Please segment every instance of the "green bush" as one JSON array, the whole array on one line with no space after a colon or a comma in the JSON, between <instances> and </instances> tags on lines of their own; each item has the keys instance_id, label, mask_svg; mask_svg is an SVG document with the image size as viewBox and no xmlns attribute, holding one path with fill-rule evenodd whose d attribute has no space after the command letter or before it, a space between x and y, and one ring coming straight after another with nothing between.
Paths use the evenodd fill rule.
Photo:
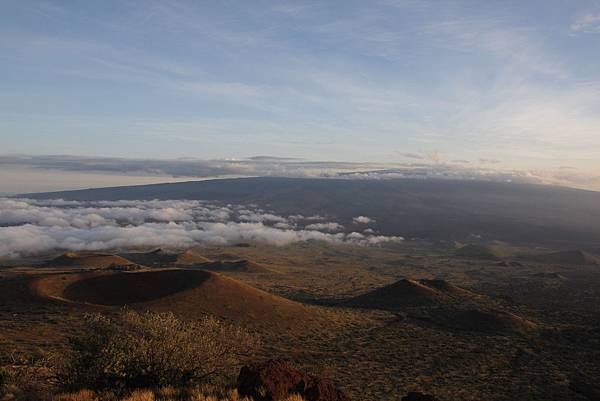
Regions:
<instances>
[{"instance_id":1,"label":"green bush","mask_svg":"<svg viewBox=\"0 0 600 401\"><path fill-rule=\"evenodd\" d=\"M86 330L80 335L71 339L72 352L67 362L64 374L64 383L73 388L110 389L114 391L138 388L152 388L162 386L183 386L200 383L213 375L230 372L240 364L242 358L249 356L257 346L256 338L243 329L220 321L211 317L189 322L177 319L172 313L145 313L141 314L131 311L125 311L115 318L98 314L86 315Z\"/></svg>"}]
</instances>

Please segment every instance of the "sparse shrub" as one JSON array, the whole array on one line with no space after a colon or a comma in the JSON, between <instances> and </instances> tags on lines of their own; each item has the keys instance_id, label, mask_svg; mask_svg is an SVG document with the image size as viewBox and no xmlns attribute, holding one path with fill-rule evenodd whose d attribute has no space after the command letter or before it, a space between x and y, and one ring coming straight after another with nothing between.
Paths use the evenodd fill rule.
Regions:
<instances>
[{"instance_id":1,"label":"sparse shrub","mask_svg":"<svg viewBox=\"0 0 600 401\"><path fill-rule=\"evenodd\" d=\"M0 397L4 396L7 392L10 381L10 375L8 371L3 367L0 367Z\"/></svg>"},{"instance_id":2,"label":"sparse shrub","mask_svg":"<svg viewBox=\"0 0 600 401\"><path fill-rule=\"evenodd\" d=\"M129 389L155 388L163 386L182 387L203 382L213 375L229 373L254 351L257 345L257 339L245 330L210 317L188 322L180 320L171 313L139 313L131 311L125 311L114 318L99 314L86 315L86 330L80 335L71 339L72 352L66 364L63 376L65 384L71 388L109 389L118 392Z\"/></svg>"},{"instance_id":3,"label":"sparse shrub","mask_svg":"<svg viewBox=\"0 0 600 401\"><path fill-rule=\"evenodd\" d=\"M49 400L50 396L48 384L44 380L46 377L45 372L36 367L25 365L7 366L0 368L0 400L23 401L32 401L30 400L42 401Z\"/></svg>"},{"instance_id":4,"label":"sparse shrub","mask_svg":"<svg viewBox=\"0 0 600 401\"><path fill-rule=\"evenodd\" d=\"M123 401L155 401L156 399L153 391L147 390L138 390L136 391L135 391L130 395L122 400Z\"/></svg>"},{"instance_id":5,"label":"sparse shrub","mask_svg":"<svg viewBox=\"0 0 600 401\"><path fill-rule=\"evenodd\" d=\"M51 400L53 401L100 401L97 395L93 392L89 390L81 390L75 393L58 395Z\"/></svg>"}]
</instances>

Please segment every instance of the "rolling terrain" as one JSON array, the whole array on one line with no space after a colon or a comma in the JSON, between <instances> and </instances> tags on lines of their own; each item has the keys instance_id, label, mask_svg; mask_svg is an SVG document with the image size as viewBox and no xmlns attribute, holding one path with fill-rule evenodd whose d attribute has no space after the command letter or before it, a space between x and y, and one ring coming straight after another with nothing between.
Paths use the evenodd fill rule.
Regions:
<instances>
[{"instance_id":1,"label":"rolling terrain","mask_svg":"<svg viewBox=\"0 0 600 401\"><path fill-rule=\"evenodd\" d=\"M196 319L206 315L212 315L236 322L243 322L256 326L267 325L270 330L291 329L298 325L306 325L319 319L318 311L313 308L261 291L236 280L215 273L202 270L187 270L171 269L121 273L105 273L55 274L33 280L30 285L36 295L45 298L77 304L119 308L127 306L142 311L170 311L186 319Z\"/></svg>"},{"instance_id":2,"label":"rolling terrain","mask_svg":"<svg viewBox=\"0 0 600 401\"><path fill-rule=\"evenodd\" d=\"M421 243L407 243L400 247L361 247L310 242L282 246L215 246L183 250L123 252L122 256L143 255L148 266L128 273L104 268L101 259L87 266L22 265L0 269L0 351L31 357L51 350L60 351L66 347L68 334L78 332L82 315L88 312L117 313L124 306L137 310L170 311L185 319L194 319L209 313L260 332L263 358L282 357L311 372L330 377L355 399L392 399L409 391L422 391L446 400L592 400L584 394L595 389L595 378L599 373L600 345L597 340L600 296L600 271L594 265L552 263L521 259L520 265L498 265L498 261L454 254L456 249ZM187 253L213 262L174 267L170 258L161 266L162 254L179 255ZM257 273L251 269L233 268L210 271L204 268L220 265L265 266L270 271Z\"/></svg>"},{"instance_id":3,"label":"rolling terrain","mask_svg":"<svg viewBox=\"0 0 600 401\"><path fill-rule=\"evenodd\" d=\"M561 188L505 183L416 180L355 180L251 178L36 194L27 197L88 201L125 200L104 211L101 203L54 206L54 212L80 222L92 213L105 213L106 220L128 200L167 200L160 207L133 202L128 210L146 218L141 224L120 215L108 223L110 234L122 238L101 252L59 252L10 261L10 266L0 268L0 352L44 359L45 352L64 352L70 334L79 332L83 316L88 312L117 313L124 307L140 311L172 312L181 318L193 320L209 314L240 325L261 336L260 359L283 358L308 371L330 378L354 399L394 400L410 391L421 391L446 400L593 400L599 390L595 378L600 376L600 276L598 246L600 239L600 194ZM218 242L199 241L191 248L176 241L167 247L161 240L168 233L182 239L219 237ZM139 229L151 242L124 241L123 231ZM207 200L190 208L173 200ZM400 236L405 239L378 242L379 235ZM250 230L247 236L232 235L230 230ZM299 241L264 241L288 236ZM189 231L169 231L178 226L191 227ZM43 206L33 205L31 211L46 212ZM364 241L352 242L353 235Z\"/></svg>"}]
</instances>

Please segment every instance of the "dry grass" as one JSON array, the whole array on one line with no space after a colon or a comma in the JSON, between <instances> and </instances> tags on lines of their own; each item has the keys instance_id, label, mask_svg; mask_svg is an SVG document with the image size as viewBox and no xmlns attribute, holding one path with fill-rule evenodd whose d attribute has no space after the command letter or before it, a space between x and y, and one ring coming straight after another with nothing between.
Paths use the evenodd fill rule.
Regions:
<instances>
[{"instance_id":1,"label":"dry grass","mask_svg":"<svg viewBox=\"0 0 600 401\"><path fill-rule=\"evenodd\" d=\"M62 394L54 397L52 401L100 401L96 393L92 391L88 390L82 390L74 393Z\"/></svg>"},{"instance_id":2,"label":"dry grass","mask_svg":"<svg viewBox=\"0 0 600 401\"><path fill-rule=\"evenodd\" d=\"M181 390L170 387L167 387L156 390L138 390L123 398L115 399L113 401L252 401L252 398L240 397L237 390L221 391L217 391L213 388L201 387ZM81 390L80 392L59 395L53 398L52 401L105 401L104 396L88 390ZM293 394L280 401L305 401L302 397L296 394Z\"/></svg>"}]
</instances>

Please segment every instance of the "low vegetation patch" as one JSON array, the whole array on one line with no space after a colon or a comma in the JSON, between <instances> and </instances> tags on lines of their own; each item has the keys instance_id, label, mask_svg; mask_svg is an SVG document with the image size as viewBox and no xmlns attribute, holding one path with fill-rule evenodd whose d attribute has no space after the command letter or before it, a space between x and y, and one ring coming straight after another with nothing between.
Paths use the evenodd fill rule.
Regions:
<instances>
[{"instance_id":1,"label":"low vegetation patch","mask_svg":"<svg viewBox=\"0 0 600 401\"><path fill-rule=\"evenodd\" d=\"M2 397L6 394L8 390L8 386L10 381L10 377L9 373L5 368L1 367L0 368L0 397Z\"/></svg>"},{"instance_id":2,"label":"low vegetation patch","mask_svg":"<svg viewBox=\"0 0 600 401\"><path fill-rule=\"evenodd\" d=\"M115 317L96 314L86 315L86 328L82 334L70 339L72 350L63 369L62 382L73 389L109 390L119 392L135 389L171 386L180 388L204 382L216 376L230 374L249 356L257 349L258 339L244 329L210 317L192 321L182 321L170 313L139 313L132 311L124 311Z\"/></svg>"}]
</instances>

